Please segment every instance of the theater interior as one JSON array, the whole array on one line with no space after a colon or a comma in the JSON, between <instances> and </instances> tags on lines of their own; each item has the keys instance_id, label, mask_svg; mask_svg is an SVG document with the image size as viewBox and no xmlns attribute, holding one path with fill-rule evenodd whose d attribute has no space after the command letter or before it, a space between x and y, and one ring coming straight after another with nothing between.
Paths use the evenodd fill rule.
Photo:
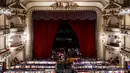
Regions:
<instances>
[{"instance_id":1,"label":"theater interior","mask_svg":"<svg viewBox=\"0 0 130 73\"><path fill-rule=\"evenodd\" d=\"M0 73L130 73L130 0L0 0Z\"/></svg>"}]
</instances>

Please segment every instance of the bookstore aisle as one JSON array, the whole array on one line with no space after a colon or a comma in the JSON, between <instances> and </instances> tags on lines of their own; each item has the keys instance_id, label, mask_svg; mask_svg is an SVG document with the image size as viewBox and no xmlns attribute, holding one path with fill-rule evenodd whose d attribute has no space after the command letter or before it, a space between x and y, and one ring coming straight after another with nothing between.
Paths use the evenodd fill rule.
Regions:
<instances>
[{"instance_id":1,"label":"bookstore aisle","mask_svg":"<svg viewBox=\"0 0 130 73\"><path fill-rule=\"evenodd\" d=\"M88 59L82 59L78 60L75 60L74 62L67 64L63 62L60 62L60 63L56 61L47 60L37 61L29 61L13 66L12 65L10 69L5 71L4 73L128 73L126 69L123 69L118 66L112 65L111 65L107 62L99 60L97 61L98 60Z\"/></svg>"}]
</instances>

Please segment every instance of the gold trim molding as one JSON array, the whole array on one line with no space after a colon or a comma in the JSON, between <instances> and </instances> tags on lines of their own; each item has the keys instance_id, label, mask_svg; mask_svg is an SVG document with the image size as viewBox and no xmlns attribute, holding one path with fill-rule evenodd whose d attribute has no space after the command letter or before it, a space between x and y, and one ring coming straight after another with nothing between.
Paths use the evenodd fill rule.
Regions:
<instances>
[{"instance_id":1,"label":"gold trim molding","mask_svg":"<svg viewBox=\"0 0 130 73\"><path fill-rule=\"evenodd\" d=\"M54 9L51 7L33 7L29 9L27 13L27 27L29 34L29 38L30 38L28 42L29 46L28 44L28 48L25 49L28 50L30 55L29 55L32 59L32 55L33 43L33 27L32 23L33 25L32 20L32 12L35 11L40 11L38 10L42 11L40 10L47 11L45 10L49 11L47 10L52 11L64 11L65 9L65 11L69 10L67 11L71 10L74 11L72 10L77 10L81 11L84 10L88 10L95 11L97 14L97 18L96 33L96 41L95 39L96 43L97 57L101 58L100 57L104 54L102 54L103 52L101 50L101 44L100 37L101 33L102 29L101 31L102 26L101 23L102 25L101 21L102 13L100 9L96 7L77 7L73 9L71 8L64 9L62 8ZM26 56L27 57L28 57L27 53Z\"/></svg>"},{"instance_id":2,"label":"gold trim molding","mask_svg":"<svg viewBox=\"0 0 130 73\"><path fill-rule=\"evenodd\" d=\"M79 6L77 3L71 2L56 2L50 6L54 8L54 9L61 8L66 8L64 9L71 8L75 8Z\"/></svg>"}]
</instances>

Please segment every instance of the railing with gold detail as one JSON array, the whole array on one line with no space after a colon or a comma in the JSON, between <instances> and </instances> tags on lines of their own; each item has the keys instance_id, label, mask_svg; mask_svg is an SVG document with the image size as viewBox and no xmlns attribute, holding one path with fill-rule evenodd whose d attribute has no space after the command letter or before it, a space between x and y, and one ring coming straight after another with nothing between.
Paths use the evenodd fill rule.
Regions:
<instances>
[{"instance_id":1,"label":"railing with gold detail","mask_svg":"<svg viewBox=\"0 0 130 73\"><path fill-rule=\"evenodd\" d=\"M10 28L24 28L25 26L26 25L20 24L11 24Z\"/></svg>"},{"instance_id":2,"label":"railing with gold detail","mask_svg":"<svg viewBox=\"0 0 130 73\"><path fill-rule=\"evenodd\" d=\"M113 24L107 24L107 25L105 25L104 29L105 31L117 31L117 29L120 29L120 25L119 24L115 24L113 25ZM116 30L115 30L116 29ZM118 31L119 31L119 30Z\"/></svg>"},{"instance_id":3,"label":"railing with gold detail","mask_svg":"<svg viewBox=\"0 0 130 73\"><path fill-rule=\"evenodd\" d=\"M128 47L123 47L120 49L126 52L130 53L130 48Z\"/></svg>"},{"instance_id":4,"label":"railing with gold detail","mask_svg":"<svg viewBox=\"0 0 130 73\"><path fill-rule=\"evenodd\" d=\"M11 27L8 25L0 25L0 30L10 29L9 28Z\"/></svg>"},{"instance_id":5,"label":"railing with gold detail","mask_svg":"<svg viewBox=\"0 0 130 73\"><path fill-rule=\"evenodd\" d=\"M6 59L11 53L9 49L2 49L4 50L0 50L0 62L4 61L4 59Z\"/></svg>"},{"instance_id":6,"label":"railing with gold detail","mask_svg":"<svg viewBox=\"0 0 130 73\"><path fill-rule=\"evenodd\" d=\"M119 24L113 24L115 25L112 24L108 24L110 25L106 25L106 27L111 28L119 28L120 27Z\"/></svg>"},{"instance_id":7,"label":"railing with gold detail","mask_svg":"<svg viewBox=\"0 0 130 73\"><path fill-rule=\"evenodd\" d=\"M121 29L130 30L130 25L123 25L122 24Z\"/></svg>"}]
</instances>

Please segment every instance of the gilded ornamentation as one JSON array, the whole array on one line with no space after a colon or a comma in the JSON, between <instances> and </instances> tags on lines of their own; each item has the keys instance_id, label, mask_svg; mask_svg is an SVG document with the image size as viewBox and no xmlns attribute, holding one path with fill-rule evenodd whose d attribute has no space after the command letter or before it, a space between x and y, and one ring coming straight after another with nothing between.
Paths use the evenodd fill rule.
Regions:
<instances>
[{"instance_id":1,"label":"gilded ornamentation","mask_svg":"<svg viewBox=\"0 0 130 73\"><path fill-rule=\"evenodd\" d=\"M62 8L66 9L69 8L75 8L79 6L77 3L71 2L57 2L51 5L51 7L55 8L53 9Z\"/></svg>"},{"instance_id":2,"label":"gilded ornamentation","mask_svg":"<svg viewBox=\"0 0 130 73\"><path fill-rule=\"evenodd\" d=\"M123 17L123 16L124 15L120 15L118 16L121 21Z\"/></svg>"}]
</instances>

